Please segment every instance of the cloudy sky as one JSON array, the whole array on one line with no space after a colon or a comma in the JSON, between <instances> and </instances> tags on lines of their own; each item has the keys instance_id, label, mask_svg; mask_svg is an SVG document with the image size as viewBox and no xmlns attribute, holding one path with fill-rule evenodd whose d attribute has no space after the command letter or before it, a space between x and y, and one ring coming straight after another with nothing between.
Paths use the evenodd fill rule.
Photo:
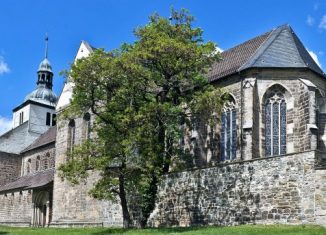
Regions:
<instances>
[{"instance_id":1,"label":"cloudy sky","mask_svg":"<svg viewBox=\"0 0 326 235\"><path fill-rule=\"evenodd\" d=\"M64 79L59 76L59 72L69 68L81 40L86 40L93 46L108 49L117 48L122 42L131 42L135 39L132 34L133 29L148 22L148 16L154 12L168 17L171 5L176 9L187 8L196 18L195 25L203 28L205 39L216 42L220 48L225 50L242 42L272 29L280 25L289 23L314 58L325 70L326 66L326 16L326 1L320 0L299 1L289 0L272 0L268 1L240 0L221 1L209 0L181 0L177 1L161 0L60 0L53 1L43 0L32 0L28 1L16 0L0 0L0 89L0 134L9 128L11 124L12 109L22 103L25 96L35 88L37 67L44 56L44 36L47 32L49 36L49 57L55 73L54 90L58 96L62 88Z\"/></svg>"}]
</instances>

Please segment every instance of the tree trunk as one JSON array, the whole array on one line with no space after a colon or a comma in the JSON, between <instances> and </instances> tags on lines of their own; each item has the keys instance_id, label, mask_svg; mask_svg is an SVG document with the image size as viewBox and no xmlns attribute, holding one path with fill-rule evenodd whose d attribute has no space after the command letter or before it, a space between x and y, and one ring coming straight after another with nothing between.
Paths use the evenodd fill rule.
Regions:
<instances>
[{"instance_id":1,"label":"tree trunk","mask_svg":"<svg viewBox=\"0 0 326 235\"><path fill-rule=\"evenodd\" d=\"M143 197L143 204L144 206L142 208L142 217L140 223L141 228L143 228L146 226L147 222L148 219L151 213L154 209L155 208L155 204L157 192L157 184L158 182L157 177L155 173L152 173L151 176L151 180L149 186L146 191L146 192Z\"/></svg>"},{"instance_id":2,"label":"tree trunk","mask_svg":"<svg viewBox=\"0 0 326 235\"><path fill-rule=\"evenodd\" d=\"M128 207L126 196L126 194L124 185L125 181L124 176L122 173L119 176L119 193L120 201L122 209L123 217L123 227L125 228L129 228L131 225L131 221L129 212Z\"/></svg>"}]
</instances>

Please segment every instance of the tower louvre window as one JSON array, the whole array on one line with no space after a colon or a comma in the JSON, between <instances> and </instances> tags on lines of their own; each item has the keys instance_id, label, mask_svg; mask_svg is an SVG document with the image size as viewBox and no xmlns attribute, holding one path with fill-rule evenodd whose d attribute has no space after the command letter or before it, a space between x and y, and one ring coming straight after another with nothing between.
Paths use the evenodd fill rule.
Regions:
<instances>
[{"instance_id":1,"label":"tower louvre window","mask_svg":"<svg viewBox=\"0 0 326 235\"><path fill-rule=\"evenodd\" d=\"M24 121L24 112L21 112L19 115L19 125L21 125Z\"/></svg>"},{"instance_id":2,"label":"tower louvre window","mask_svg":"<svg viewBox=\"0 0 326 235\"><path fill-rule=\"evenodd\" d=\"M51 120L51 115L48 111L46 114L46 125L49 126L50 126Z\"/></svg>"}]
</instances>

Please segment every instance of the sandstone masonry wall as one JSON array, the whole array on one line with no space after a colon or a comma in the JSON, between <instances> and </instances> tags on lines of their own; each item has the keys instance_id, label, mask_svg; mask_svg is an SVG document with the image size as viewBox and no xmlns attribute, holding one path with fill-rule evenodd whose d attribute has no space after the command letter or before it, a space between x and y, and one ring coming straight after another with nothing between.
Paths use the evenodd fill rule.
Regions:
<instances>
[{"instance_id":1,"label":"sandstone masonry wall","mask_svg":"<svg viewBox=\"0 0 326 235\"><path fill-rule=\"evenodd\" d=\"M3 185L14 180L18 177L20 176L21 171L21 157L17 155L8 153L0 152L0 185Z\"/></svg>"},{"instance_id":2,"label":"sandstone masonry wall","mask_svg":"<svg viewBox=\"0 0 326 235\"><path fill-rule=\"evenodd\" d=\"M326 206L325 198L326 188L325 182L326 170L315 170L315 155L313 151L303 153L239 162L230 163L210 168L188 171L166 175L160 187L156 207L149 220L149 224L153 226L183 226L212 224L223 225L235 225L248 223L267 224L301 224L312 223L325 224Z\"/></svg>"},{"instance_id":3,"label":"sandstone masonry wall","mask_svg":"<svg viewBox=\"0 0 326 235\"><path fill-rule=\"evenodd\" d=\"M89 196L88 192L93 187L95 182L99 179L99 175L97 172L89 171L89 177L86 182L82 182L80 185L72 185L66 180L62 180L59 176L57 171L54 178L53 201L53 215L52 222L50 226L54 227L71 226L122 226L122 212L119 203L113 203L109 201L97 200ZM55 164L56 170L63 163L67 161L67 157L66 154L68 146L68 120L59 120L57 132L56 145L56 159ZM76 118L75 121L76 130L75 135L76 144L80 144L82 140L83 120L82 118Z\"/></svg>"},{"instance_id":4,"label":"sandstone masonry wall","mask_svg":"<svg viewBox=\"0 0 326 235\"><path fill-rule=\"evenodd\" d=\"M54 144L47 145L24 153L23 156L22 175L32 174L38 171L46 170L55 167L55 144L53 143ZM27 173L27 166L29 160L30 162L30 173ZM37 158L39 158L39 162L37 163L38 160ZM38 164L38 170L37 168L37 164Z\"/></svg>"}]
</instances>

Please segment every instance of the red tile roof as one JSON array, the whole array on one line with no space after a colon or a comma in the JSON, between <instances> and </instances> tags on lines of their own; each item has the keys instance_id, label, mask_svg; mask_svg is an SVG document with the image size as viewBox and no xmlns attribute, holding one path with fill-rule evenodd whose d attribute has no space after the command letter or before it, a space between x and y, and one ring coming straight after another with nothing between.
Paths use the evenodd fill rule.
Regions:
<instances>
[{"instance_id":1,"label":"red tile roof","mask_svg":"<svg viewBox=\"0 0 326 235\"><path fill-rule=\"evenodd\" d=\"M239 45L232 48L221 53L222 60L214 64L211 70L208 75L209 81L213 81L225 76L230 75L237 72L239 68L245 64L255 53L260 46L262 45L271 33L271 31L264 34L247 41Z\"/></svg>"}]
</instances>

